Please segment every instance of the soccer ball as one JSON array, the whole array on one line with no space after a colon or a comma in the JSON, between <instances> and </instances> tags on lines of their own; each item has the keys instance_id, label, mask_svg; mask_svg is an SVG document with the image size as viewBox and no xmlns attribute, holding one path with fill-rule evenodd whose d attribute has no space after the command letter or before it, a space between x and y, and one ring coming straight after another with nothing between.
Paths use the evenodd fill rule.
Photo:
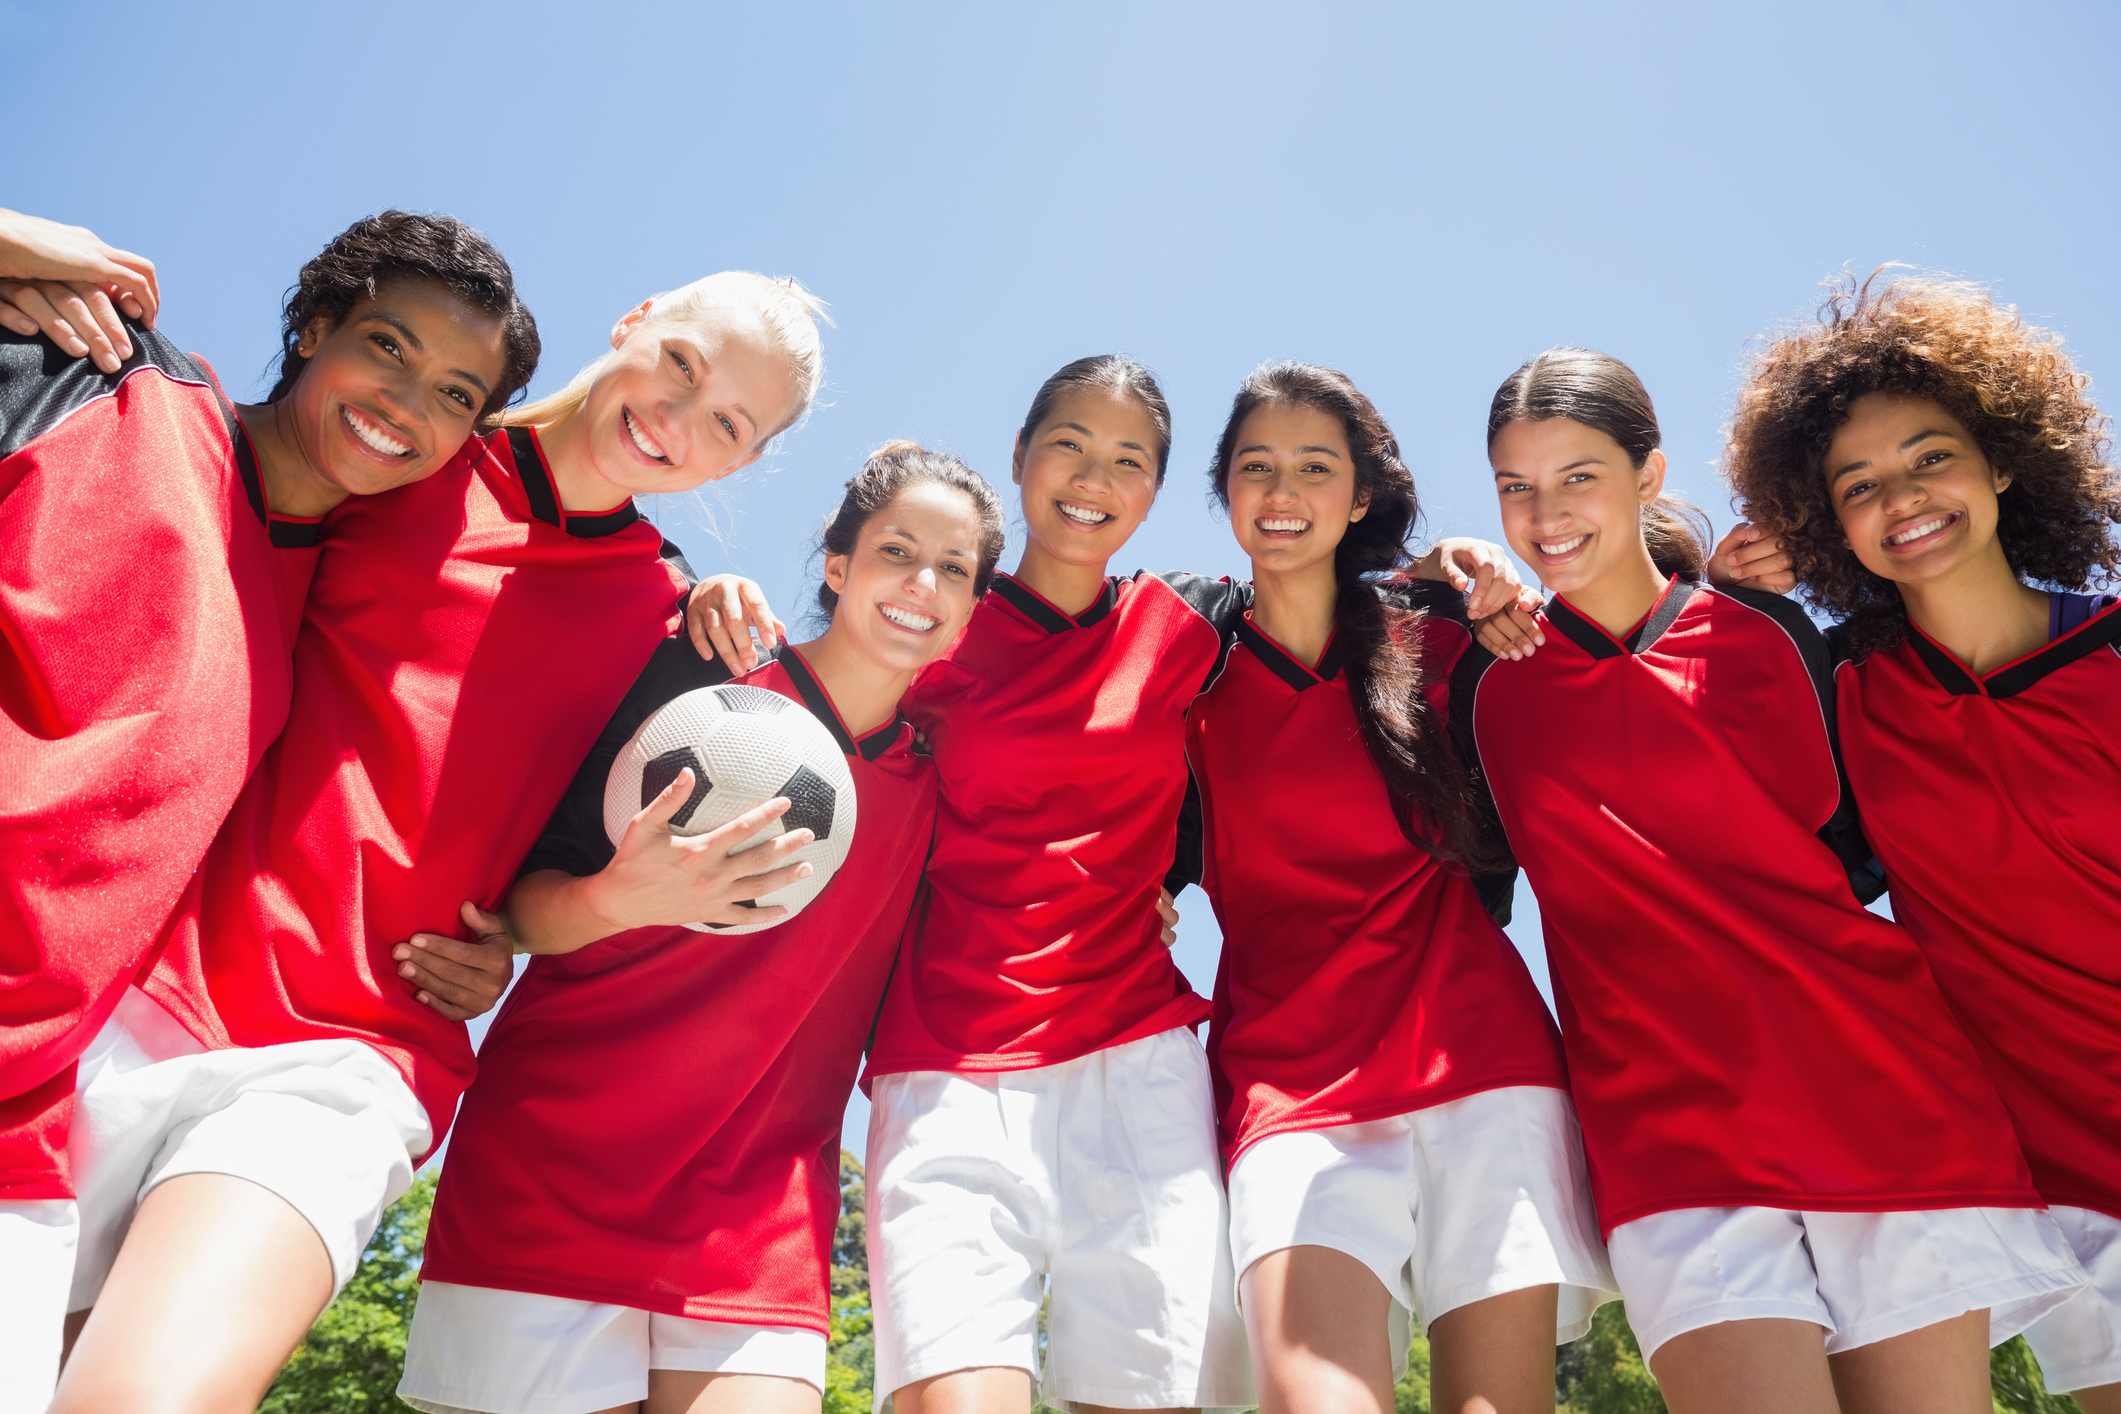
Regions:
<instances>
[{"instance_id":1,"label":"soccer ball","mask_svg":"<svg viewBox=\"0 0 2121 1414\"><path fill-rule=\"evenodd\" d=\"M792 802L785 815L738 846L740 852L797 827L814 831L814 841L782 862L810 862L813 874L752 902L786 908L785 916L754 924L685 926L715 933L747 933L786 922L823 891L849 853L856 825L856 794L846 760L830 732L800 703L766 689L743 683L687 691L652 713L618 755L607 777L605 820L608 835L616 846L632 818L688 767L695 773L691 794L670 821L675 835L705 834L777 795Z\"/></svg>"}]
</instances>

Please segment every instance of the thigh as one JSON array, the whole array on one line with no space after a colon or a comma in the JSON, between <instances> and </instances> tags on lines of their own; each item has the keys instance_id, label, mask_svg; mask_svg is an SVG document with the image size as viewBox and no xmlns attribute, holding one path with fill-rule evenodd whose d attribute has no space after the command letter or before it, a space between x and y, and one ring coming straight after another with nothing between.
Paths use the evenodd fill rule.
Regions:
<instances>
[{"instance_id":1,"label":"thigh","mask_svg":"<svg viewBox=\"0 0 2121 1414\"><path fill-rule=\"evenodd\" d=\"M1548 1346L1583 1335L1594 1307L1618 1293L1589 1193L1578 1128L1568 1096L1555 1088L1525 1086L1486 1091L1406 1116L1411 1123L1415 1240L1410 1268L1414 1307L1426 1323L1467 1304L1525 1289L1556 1288L1556 1328L1548 1333Z\"/></svg>"},{"instance_id":2,"label":"thigh","mask_svg":"<svg viewBox=\"0 0 2121 1414\"><path fill-rule=\"evenodd\" d=\"M1525 1286L1460 1306L1426 1324L1431 1348L1431 1407L1441 1414L1551 1414L1554 1404L1557 1286Z\"/></svg>"},{"instance_id":3,"label":"thigh","mask_svg":"<svg viewBox=\"0 0 2121 1414\"><path fill-rule=\"evenodd\" d=\"M332 1296L332 1262L314 1228L286 1200L242 1178L202 1172L160 1183L141 1203L129 1235L61 1378L52 1414L96 1414L118 1408L137 1414L182 1411L189 1414L249 1414L289 1354Z\"/></svg>"},{"instance_id":4,"label":"thigh","mask_svg":"<svg viewBox=\"0 0 2121 1414\"><path fill-rule=\"evenodd\" d=\"M1698 1327L1669 1338L1648 1360L1670 1414L1726 1414L1730 1411L1772 1410L1779 1414L1840 1414L1840 1407L1824 1350L1823 1327L1809 1321L1771 1318L1731 1320Z\"/></svg>"},{"instance_id":5,"label":"thigh","mask_svg":"<svg viewBox=\"0 0 2121 1414\"><path fill-rule=\"evenodd\" d=\"M1348 1253L1320 1245L1276 1249L1249 1265L1241 1281L1244 1322L1252 1356L1261 1414L1303 1414L1369 1410L1387 1414L1394 1409L1390 1330L1396 1303L1371 1268Z\"/></svg>"},{"instance_id":6,"label":"thigh","mask_svg":"<svg viewBox=\"0 0 2121 1414\"><path fill-rule=\"evenodd\" d=\"M1189 1031L1180 1028L1055 1067L1050 1096L1061 1233L1052 1253L1045 1399L1136 1408L1247 1406L1253 1401L1251 1375L1238 1309L1209 1073L1202 1047Z\"/></svg>"},{"instance_id":7,"label":"thigh","mask_svg":"<svg viewBox=\"0 0 2121 1414\"><path fill-rule=\"evenodd\" d=\"M1980 1309L1829 1357L1831 1372L1843 1414L1991 1414L1993 1401L1990 1384L1988 1312Z\"/></svg>"},{"instance_id":8,"label":"thigh","mask_svg":"<svg viewBox=\"0 0 2121 1414\"><path fill-rule=\"evenodd\" d=\"M1052 1186L1031 1135L1037 1127L1022 1098L994 1076L917 1072L880 1077L873 1086L868 1152L867 1241L875 1325L876 1389L886 1398L902 1387L962 1371L995 1367L1019 1367L1027 1382L1037 1367L1037 1326L1054 1220Z\"/></svg>"},{"instance_id":9,"label":"thigh","mask_svg":"<svg viewBox=\"0 0 2121 1414\"><path fill-rule=\"evenodd\" d=\"M1027 1368L991 1366L956 1371L900 1385L890 1397L895 1414L1029 1414L1032 1408L1032 1374Z\"/></svg>"},{"instance_id":10,"label":"thigh","mask_svg":"<svg viewBox=\"0 0 2121 1414\"><path fill-rule=\"evenodd\" d=\"M644 1414L817 1414L821 1407L821 1390L805 1380L769 1375L658 1369L651 1370Z\"/></svg>"}]
</instances>

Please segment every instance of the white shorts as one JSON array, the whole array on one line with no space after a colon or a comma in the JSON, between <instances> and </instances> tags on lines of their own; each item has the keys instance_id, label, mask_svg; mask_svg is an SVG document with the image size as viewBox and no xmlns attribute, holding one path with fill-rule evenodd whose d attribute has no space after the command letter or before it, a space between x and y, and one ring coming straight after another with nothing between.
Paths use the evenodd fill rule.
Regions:
<instances>
[{"instance_id":1,"label":"white shorts","mask_svg":"<svg viewBox=\"0 0 2121 1414\"><path fill-rule=\"evenodd\" d=\"M362 1042L338 1039L205 1051L158 1003L131 989L80 1061L78 1098L69 1147L81 1215L81 1235L68 1310L94 1305L144 1195L167 1179L190 1173L224 1173L256 1183L287 1201L312 1225L329 1253L336 1289L349 1279L385 1208L411 1185L414 1156L429 1147L432 1133L424 1110L395 1067Z\"/></svg>"},{"instance_id":2,"label":"white shorts","mask_svg":"<svg viewBox=\"0 0 2121 1414\"><path fill-rule=\"evenodd\" d=\"M2040 1365L2046 1386L2050 1392L2070 1392L2121 1382L2121 1219L2086 1209L2057 1206L2049 1210L2090 1278L2089 1286L2028 1326L2024 1333Z\"/></svg>"},{"instance_id":3,"label":"white shorts","mask_svg":"<svg viewBox=\"0 0 2121 1414\"><path fill-rule=\"evenodd\" d=\"M430 1414L585 1414L647 1399L650 1369L775 1376L804 1382L823 1392L827 1359L827 1337L807 1328L746 1325L702 1320L525 1292L433 1282L423 1283L411 1326L399 1399Z\"/></svg>"},{"instance_id":4,"label":"white shorts","mask_svg":"<svg viewBox=\"0 0 2121 1414\"><path fill-rule=\"evenodd\" d=\"M59 1369L67 1295L75 1260L79 1220L77 1204L68 1198L0 1202L0 1301L0 1414L43 1414L51 1401Z\"/></svg>"},{"instance_id":5,"label":"white shorts","mask_svg":"<svg viewBox=\"0 0 2121 1414\"><path fill-rule=\"evenodd\" d=\"M1755 1207L1674 1209L1620 1225L1609 1236L1610 1257L1645 1361L1674 1336L1725 1321L1784 1317L1821 1325L1827 1354L1856 1349L1976 1310L1989 1309L1991 1344L2001 1344L2080 1288L2087 1279L2058 1227L2045 1209L1970 1208L1893 1212L1818 1212Z\"/></svg>"},{"instance_id":6,"label":"white shorts","mask_svg":"<svg viewBox=\"0 0 2121 1414\"><path fill-rule=\"evenodd\" d=\"M1560 1285L1556 1342L1572 1341L1586 1332L1595 1307L1618 1294L1598 1230L1574 1108L1565 1092L1547 1087L1508 1087L1389 1118L1265 1136L1242 1153L1230 1173L1231 1243L1239 1277L1262 1257L1290 1247L1319 1245L1345 1253L1368 1266L1391 1296L1394 1369L1401 1369L1413 1311L1426 1323L1464 1305L1525 1287Z\"/></svg>"},{"instance_id":7,"label":"white shorts","mask_svg":"<svg viewBox=\"0 0 2121 1414\"><path fill-rule=\"evenodd\" d=\"M1051 1066L996 1073L909 1072L875 1079L868 1139L868 1246L875 1319L877 1407L905 1384L964 1369L1007 1365L1031 1371L1047 1404L1095 1403L1122 1408L1248 1408L1256 1403L1234 1285L1206 1056L1190 1029L1178 1028ZM1037 1351L1038 1313L1049 1277L1048 1340L1041 1373Z\"/></svg>"}]
</instances>

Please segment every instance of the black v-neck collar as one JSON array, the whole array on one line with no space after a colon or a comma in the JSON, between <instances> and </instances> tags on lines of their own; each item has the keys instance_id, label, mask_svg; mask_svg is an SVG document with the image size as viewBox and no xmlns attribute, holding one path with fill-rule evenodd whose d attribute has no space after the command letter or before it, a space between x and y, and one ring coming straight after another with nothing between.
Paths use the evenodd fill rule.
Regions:
<instances>
[{"instance_id":1,"label":"black v-neck collar","mask_svg":"<svg viewBox=\"0 0 2121 1414\"><path fill-rule=\"evenodd\" d=\"M905 718L899 715L858 739L852 737L831 700L807 663L793 645L785 645L775 658L791 679L808 710L827 728L844 755L858 755L865 761L873 763L895 742Z\"/></svg>"},{"instance_id":2,"label":"black v-neck collar","mask_svg":"<svg viewBox=\"0 0 2121 1414\"><path fill-rule=\"evenodd\" d=\"M622 530L641 518L636 506L631 499L611 511L598 514L572 514L562 509L552 478L533 430L526 426L511 426L506 429L519 479L529 500L535 518L578 538L597 538Z\"/></svg>"},{"instance_id":3,"label":"black v-neck collar","mask_svg":"<svg viewBox=\"0 0 2121 1414\"><path fill-rule=\"evenodd\" d=\"M1002 572L994 577L991 589L1038 627L1052 635L1078 627L1091 627L1109 615L1116 605L1117 581L1108 577L1099 598L1081 614L1071 617L1011 575Z\"/></svg>"},{"instance_id":4,"label":"black v-neck collar","mask_svg":"<svg viewBox=\"0 0 2121 1414\"><path fill-rule=\"evenodd\" d=\"M1968 695L2004 699L2027 690L2047 676L2101 648L2121 644L2121 603L2101 611L2071 632L1981 678L1909 620L1907 641L1941 687L1954 696Z\"/></svg>"},{"instance_id":5,"label":"black v-neck collar","mask_svg":"<svg viewBox=\"0 0 2121 1414\"><path fill-rule=\"evenodd\" d=\"M1236 635L1261 663L1298 693L1331 680L1341 672L1343 664L1337 635L1330 640L1315 669L1300 662L1262 631L1258 630L1247 613L1238 621Z\"/></svg>"},{"instance_id":6,"label":"black v-neck collar","mask_svg":"<svg viewBox=\"0 0 2121 1414\"><path fill-rule=\"evenodd\" d=\"M1690 581L1674 577L1644 620L1633 629L1625 640L1617 640L1593 620L1575 610L1558 594L1548 602L1545 612L1550 623L1595 659L1615 658L1640 653L1650 648L1670 629L1699 586Z\"/></svg>"}]
</instances>

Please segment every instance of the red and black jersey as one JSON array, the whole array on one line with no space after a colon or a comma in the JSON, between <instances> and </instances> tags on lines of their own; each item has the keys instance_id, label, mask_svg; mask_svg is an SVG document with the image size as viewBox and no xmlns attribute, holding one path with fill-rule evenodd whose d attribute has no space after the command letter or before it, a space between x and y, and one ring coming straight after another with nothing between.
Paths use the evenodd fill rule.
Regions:
<instances>
[{"instance_id":1,"label":"red and black jersey","mask_svg":"<svg viewBox=\"0 0 2121 1414\"><path fill-rule=\"evenodd\" d=\"M834 733L856 784L859 821L851 851L827 889L791 920L757 933L724 939L675 926L630 930L569 954L534 958L487 1037L438 1192L423 1265L424 1279L521 1291L718 1321L829 1329L831 1249L840 1206L839 1139L844 1113L933 838L936 776L903 717L855 739L795 649L738 679L800 702ZM594 873L614 853L602 829L602 801L610 762L651 712L679 694L728 678L680 636L665 643L597 744L527 865Z\"/></svg>"},{"instance_id":2,"label":"red and black jersey","mask_svg":"<svg viewBox=\"0 0 2121 1414\"><path fill-rule=\"evenodd\" d=\"M340 1036L369 1042L405 1073L441 1139L474 1062L464 1026L420 1004L397 976L389 950L418 930L455 931L462 900L495 908L583 755L656 646L675 626L685 579L664 561L664 541L629 503L597 516L563 512L531 430L518 427L476 439L435 477L333 510L299 640L290 728L266 755L207 856L198 884L174 916L146 989L208 1047L256 1046Z\"/></svg>"},{"instance_id":3,"label":"red and black jersey","mask_svg":"<svg viewBox=\"0 0 2121 1414\"><path fill-rule=\"evenodd\" d=\"M1944 992L1958 1010L2013 1119L2037 1188L2047 1202L2121 1214L2121 808L2121 608L2108 607L2042 649L1980 676L1912 624L1902 645L1838 667L1836 678L1846 767L1890 884L1894 913L1921 945Z\"/></svg>"},{"instance_id":4,"label":"red and black jersey","mask_svg":"<svg viewBox=\"0 0 2121 1414\"><path fill-rule=\"evenodd\" d=\"M992 1071L1049 1065L1207 1018L1209 1004L1193 992L1161 943L1156 901L1173 857L1176 821L1187 788L1184 714L1209 680L1249 592L1225 580L1143 573L1109 580L1097 603L1071 618L1010 575L999 575L956 645L918 678L905 709L931 742L942 785L939 837L919 918L888 995L868 1066L871 1075L913 1070Z\"/></svg>"},{"instance_id":5,"label":"red and black jersey","mask_svg":"<svg viewBox=\"0 0 2121 1414\"><path fill-rule=\"evenodd\" d=\"M1385 1118L1506 1086L1567 1086L1557 1033L1521 956L1484 907L1472 880L1409 842L1363 740L1337 642L1313 666L1302 663L1254 626L1247 615L1223 673L1190 713L1188 751L1203 810L1203 879L1224 935L1208 1045L1226 1163L1267 1135ZM1448 722L1449 674L1471 643L1458 595L1424 595L1432 606L1419 625L1424 685L1437 723Z\"/></svg>"},{"instance_id":6,"label":"red and black jersey","mask_svg":"<svg viewBox=\"0 0 2121 1414\"><path fill-rule=\"evenodd\" d=\"M1862 906L1875 881L1837 761L1832 678L1825 642L1800 608L1776 596L1674 581L1639 627L1618 640L1558 597L1547 607L1547 645L1529 660L1499 661L1476 649L1462 659L1451 690L1517 857L1538 897L1574 1096L1603 1229L1662 1211L1707 1205L1874 1211L2040 1205L2000 1102L1912 937Z\"/></svg>"},{"instance_id":7,"label":"red and black jersey","mask_svg":"<svg viewBox=\"0 0 2121 1414\"><path fill-rule=\"evenodd\" d=\"M285 722L292 681L280 602L314 561L315 524L269 516L250 443L209 367L156 332L132 327L133 355L115 375L61 353L46 340L0 333L0 999L0 1199L70 1196L64 1161L72 1064L120 999L261 754Z\"/></svg>"}]
</instances>

